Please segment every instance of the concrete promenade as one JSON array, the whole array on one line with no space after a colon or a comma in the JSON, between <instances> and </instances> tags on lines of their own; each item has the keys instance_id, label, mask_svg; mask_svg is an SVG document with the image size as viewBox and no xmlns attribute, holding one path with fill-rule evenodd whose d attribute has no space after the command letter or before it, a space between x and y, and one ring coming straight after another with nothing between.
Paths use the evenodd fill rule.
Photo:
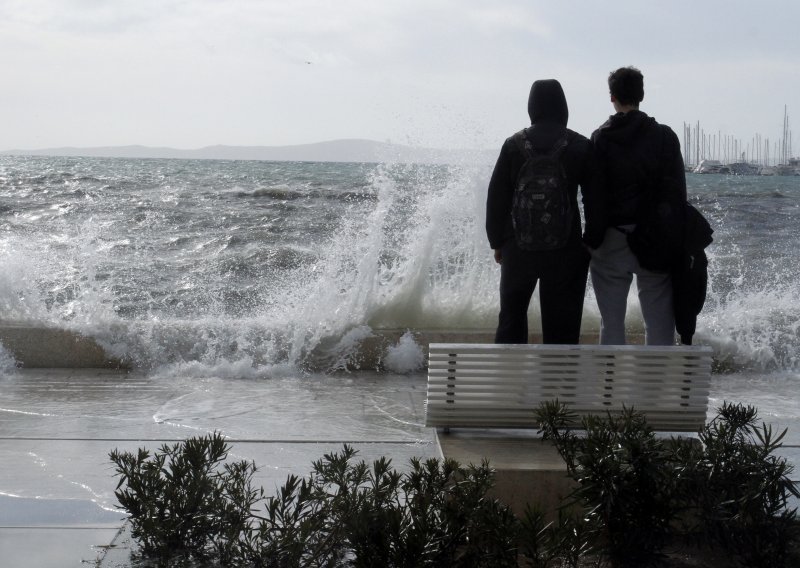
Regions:
<instances>
[{"instance_id":1,"label":"concrete promenade","mask_svg":"<svg viewBox=\"0 0 800 568\"><path fill-rule=\"evenodd\" d=\"M233 448L229 458L254 460L260 470L255 481L269 492L284 482L288 474L307 475L311 462L349 442L360 451L360 457L369 460L388 454L401 469L413 455L423 458L437 456L434 432L424 427L425 374L407 375L367 372L329 376L319 375L278 377L256 380L245 379L151 377L138 372L91 369L28 369L5 374L0 379L0 563L5 568L65 568L91 565L124 566L128 555L117 536L125 518L115 507L116 478L107 454L112 450L158 449L159 445L218 430L229 438ZM789 427L784 454L795 464L800 456L800 386L796 376L751 378L730 375L713 378L710 416L723 400L755 404L764 420L778 428Z\"/></svg>"},{"instance_id":2,"label":"concrete promenade","mask_svg":"<svg viewBox=\"0 0 800 568\"><path fill-rule=\"evenodd\" d=\"M232 449L229 459L253 460L260 469L254 483L270 492L284 483L288 474L308 475L312 461L349 443L359 451L359 457L369 461L388 454L397 468L405 467L411 457L435 457L434 431L422 427L426 377L420 374L410 376L362 372L334 377L318 375L250 380L147 377L139 373L92 369L30 369L0 377L0 564L5 568L66 568L90 565L119 566L128 552L109 550L125 520L115 506L116 477L108 455L113 448L132 451L142 446L155 451L161 445L217 430L229 437Z\"/></svg>"}]
</instances>

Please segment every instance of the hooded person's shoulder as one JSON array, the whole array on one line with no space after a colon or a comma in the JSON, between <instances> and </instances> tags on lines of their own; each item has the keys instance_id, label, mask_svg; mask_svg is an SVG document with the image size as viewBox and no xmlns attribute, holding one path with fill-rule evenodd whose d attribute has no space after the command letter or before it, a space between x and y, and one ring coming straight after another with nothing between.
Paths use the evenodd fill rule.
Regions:
<instances>
[{"instance_id":1,"label":"hooded person's shoulder","mask_svg":"<svg viewBox=\"0 0 800 568\"><path fill-rule=\"evenodd\" d=\"M575 144L582 145L590 143L589 139L585 136L581 134L570 129L566 129L569 144Z\"/></svg>"},{"instance_id":2,"label":"hooded person's shoulder","mask_svg":"<svg viewBox=\"0 0 800 568\"><path fill-rule=\"evenodd\" d=\"M520 153L520 150L518 141L520 138L525 136L526 129L521 129L510 136L506 138L502 146L501 151L504 152Z\"/></svg>"},{"instance_id":3,"label":"hooded person's shoulder","mask_svg":"<svg viewBox=\"0 0 800 568\"><path fill-rule=\"evenodd\" d=\"M522 154L521 145L526 141L530 142L534 147L540 151L548 150L557 144L560 139L567 138L567 153L580 154L590 151L593 143L585 136L572 130L556 124L541 123L521 130L504 140L502 151L506 153Z\"/></svg>"},{"instance_id":4,"label":"hooded person's shoulder","mask_svg":"<svg viewBox=\"0 0 800 568\"><path fill-rule=\"evenodd\" d=\"M591 141L585 136L572 130L567 129L568 148L575 153L584 154L590 152L593 146Z\"/></svg>"}]
</instances>

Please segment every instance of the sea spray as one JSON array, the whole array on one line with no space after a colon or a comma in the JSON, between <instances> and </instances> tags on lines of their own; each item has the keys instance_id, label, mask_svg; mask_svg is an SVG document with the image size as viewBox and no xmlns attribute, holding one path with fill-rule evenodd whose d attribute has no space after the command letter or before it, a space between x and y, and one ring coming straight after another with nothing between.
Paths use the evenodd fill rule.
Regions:
<instances>
[{"instance_id":1,"label":"sea spray","mask_svg":"<svg viewBox=\"0 0 800 568\"><path fill-rule=\"evenodd\" d=\"M383 327L400 327L466 329L483 329L493 327L496 319L499 270L493 261L484 230L486 173L476 168L453 168L445 178L428 180L428 184L433 186L417 197L415 206L403 223L402 240L393 262L382 267L382 297L370 319L375 325Z\"/></svg>"},{"instance_id":2,"label":"sea spray","mask_svg":"<svg viewBox=\"0 0 800 568\"><path fill-rule=\"evenodd\" d=\"M425 355L421 346L415 341L412 333L408 330L400 338L397 344L388 346L383 359L383 363L386 369L393 372L404 374L419 371L425 363Z\"/></svg>"},{"instance_id":3,"label":"sea spray","mask_svg":"<svg viewBox=\"0 0 800 568\"><path fill-rule=\"evenodd\" d=\"M300 361L329 336L340 336L364 324L373 329L446 327L452 329L490 326L496 310L494 296L497 278L480 224L483 182L474 171L399 165L380 165L373 174L370 182L378 194L371 210L348 214L313 265L300 267L294 273L294 281L268 318L281 319L293 331L289 360Z\"/></svg>"},{"instance_id":4,"label":"sea spray","mask_svg":"<svg viewBox=\"0 0 800 568\"><path fill-rule=\"evenodd\" d=\"M333 369L357 365L359 343L375 330L390 328L491 328L496 312L497 267L493 264L481 224L486 168L449 168L389 164L370 169L358 195L375 195L369 199L348 197L340 215L329 220L328 237L306 246L285 242L283 250L307 250L293 262L273 269L246 265L238 282L222 282L211 270L226 259L274 245L257 241L231 250L232 236L221 240L211 228L204 239L180 227L162 226L178 200L173 190L157 204L151 195L148 205L138 204L137 225L147 224L153 243L136 234L110 234L112 222L98 214L92 227L75 228L89 238L67 238L69 264L61 270L74 275L64 281L74 288L80 310L74 314L62 294L53 302L33 302L47 309L27 317L67 325L96 337L109 353L146 369L169 368L197 375L203 367L212 372L249 366L266 370L284 364L303 367L311 356ZM171 274L170 262L183 268L187 255L200 263L177 274L170 290L159 283ZM126 294L114 299L117 314L131 314L124 318L103 311L113 290ZM228 305L230 297L240 297L248 304ZM155 255L151 262L141 258L143 249ZM248 192L236 192L269 199L264 193ZM300 189L291 202L304 201ZM51 268L40 271L39 277L56 272ZM136 297L139 306L124 307ZM136 281L148 284L136 290ZM283 198L286 192L268 195ZM106 215L119 215L111 209Z\"/></svg>"},{"instance_id":5,"label":"sea spray","mask_svg":"<svg viewBox=\"0 0 800 568\"><path fill-rule=\"evenodd\" d=\"M697 197L698 206L706 213L715 229L714 242L707 250L709 257L709 285L706 303L698 319L697 342L713 346L718 368L732 372L751 371L766 372L800 370L800 281L797 277L797 267L800 263L800 244L796 228L800 222L800 185L795 178L740 178L733 176L694 176L705 181L706 190Z\"/></svg>"},{"instance_id":6,"label":"sea spray","mask_svg":"<svg viewBox=\"0 0 800 568\"><path fill-rule=\"evenodd\" d=\"M698 335L703 342L713 346L718 364L731 370L756 370L773 371L782 369L791 370L800 370L800 282L778 281L771 286L756 290L736 289L726 294L723 300L711 301L699 320Z\"/></svg>"},{"instance_id":7,"label":"sea spray","mask_svg":"<svg viewBox=\"0 0 800 568\"><path fill-rule=\"evenodd\" d=\"M67 158L0 157L0 319L47 327L66 327L97 339L110 354L160 374L202 374L270 376L288 369L303 370L313 361L324 361L323 368L351 368L364 345L387 330L492 330L497 323L499 267L493 262L483 229L485 190L492 166L480 163L448 166ZM711 344L723 368L739 372L797 369L800 351L800 290L796 268L800 263L800 188L796 179L688 175L690 198L713 222L715 242L710 246L709 298L698 320L697 343ZM584 306L583 331L595 333L600 325L591 285ZM629 297L628 330L642 330L635 288ZM532 330L539 328L539 299L535 293L529 314Z\"/></svg>"}]
</instances>

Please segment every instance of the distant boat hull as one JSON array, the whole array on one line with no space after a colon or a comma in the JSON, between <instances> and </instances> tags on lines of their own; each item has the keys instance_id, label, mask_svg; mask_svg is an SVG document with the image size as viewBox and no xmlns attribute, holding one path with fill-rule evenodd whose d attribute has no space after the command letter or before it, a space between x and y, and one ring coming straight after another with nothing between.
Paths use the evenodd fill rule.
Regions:
<instances>
[{"instance_id":1,"label":"distant boat hull","mask_svg":"<svg viewBox=\"0 0 800 568\"><path fill-rule=\"evenodd\" d=\"M694 173L705 174L726 174L731 173L730 168L721 164L718 160L702 160L694 170Z\"/></svg>"}]
</instances>

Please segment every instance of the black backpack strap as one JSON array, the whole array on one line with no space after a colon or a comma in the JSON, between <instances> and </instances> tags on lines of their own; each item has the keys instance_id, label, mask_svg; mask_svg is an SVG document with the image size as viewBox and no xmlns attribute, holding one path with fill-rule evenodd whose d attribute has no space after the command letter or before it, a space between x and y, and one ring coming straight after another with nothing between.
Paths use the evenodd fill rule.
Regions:
<instances>
[{"instance_id":1,"label":"black backpack strap","mask_svg":"<svg viewBox=\"0 0 800 568\"><path fill-rule=\"evenodd\" d=\"M537 155L547 155L559 159L569 144L569 132L567 131L560 138L559 137L548 152L534 150L532 143L527 136L528 129L524 129L514 134L513 138L520 152L523 156L530 157Z\"/></svg>"},{"instance_id":2,"label":"black backpack strap","mask_svg":"<svg viewBox=\"0 0 800 568\"><path fill-rule=\"evenodd\" d=\"M566 134L558 139L554 145L551 153L554 157L559 158L564 152L569 144L569 140Z\"/></svg>"},{"instance_id":3,"label":"black backpack strap","mask_svg":"<svg viewBox=\"0 0 800 568\"><path fill-rule=\"evenodd\" d=\"M513 139L516 144L518 149L523 156L528 156L530 153L531 145L527 137L526 133L526 129L523 129L514 134Z\"/></svg>"}]
</instances>

